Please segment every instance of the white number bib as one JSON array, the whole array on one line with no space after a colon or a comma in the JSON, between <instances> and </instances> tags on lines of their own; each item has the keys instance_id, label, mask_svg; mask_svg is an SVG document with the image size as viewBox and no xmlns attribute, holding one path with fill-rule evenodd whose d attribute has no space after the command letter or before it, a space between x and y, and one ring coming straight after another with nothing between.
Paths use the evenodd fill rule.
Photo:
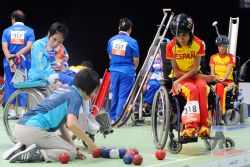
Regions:
<instances>
[{"instance_id":1,"label":"white number bib","mask_svg":"<svg viewBox=\"0 0 250 167\"><path fill-rule=\"evenodd\" d=\"M125 56L126 51L126 47L128 43L120 40L114 40L112 46L112 54L118 55L121 56Z\"/></svg>"},{"instance_id":2,"label":"white number bib","mask_svg":"<svg viewBox=\"0 0 250 167\"><path fill-rule=\"evenodd\" d=\"M199 102L197 101L188 101L186 105L185 104L184 109L182 115L182 123L185 124L195 122L200 122L200 113Z\"/></svg>"},{"instance_id":3,"label":"white number bib","mask_svg":"<svg viewBox=\"0 0 250 167\"><path fill-rule=\"evenodd\" d=\"M10 43L13 44L24 44L24 36L25 32L24 31L12 30L11 32L11 36Z\"/></svg>"}]
</instances>

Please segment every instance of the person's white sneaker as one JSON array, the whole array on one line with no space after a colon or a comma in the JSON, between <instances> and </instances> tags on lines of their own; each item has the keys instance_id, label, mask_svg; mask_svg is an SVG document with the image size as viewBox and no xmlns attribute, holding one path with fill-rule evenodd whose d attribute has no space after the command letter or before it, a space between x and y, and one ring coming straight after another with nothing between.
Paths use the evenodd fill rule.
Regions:
<instances>
[{"instance_id":1,"label":"person's white sneaker","mask_svg":"<svg viewBox=\"0 0 250 167\"><path fill-rule=\"evenodd\" d=\"M20 152L11 157L9 161L11 163L15 163L17 161L24 163L25 162L30 162L34 159L32 159L35 154L36 153L38 149L36 144L32 144L23 151Z\"/></svg>"},{"instance_id":2,"label":"person's white sneaker","mask_svg":"<svg viewBox=\"0 0 250 167\"><path fill-rule=\"evenodd\" d=\"M19 142L16 144L14 144L16 145L3 153L2 157L4 160L8 160L13 156L18 153L24 150L25 150L26 146L23 144Z\"/></svg>"}]
</instances>

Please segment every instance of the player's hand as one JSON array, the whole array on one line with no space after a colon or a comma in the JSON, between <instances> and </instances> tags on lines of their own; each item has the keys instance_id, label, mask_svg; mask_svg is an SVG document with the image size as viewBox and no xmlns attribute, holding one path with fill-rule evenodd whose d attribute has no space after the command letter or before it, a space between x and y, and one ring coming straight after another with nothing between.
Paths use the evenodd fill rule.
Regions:
<instances>
[{"instance_id":1,"label":"player's hand","mask_svg":"<svg viewBox=\"0 0 250 167\"><path fill-rule=\"evenodd\" d=\"M63 87L63 84L58 80L56 80L53 86L54 90L58 89L59 88Z\"/></svg>"},{"instance_id":2,"label":"player's hand","mask_svg":"<svg viewBox=\"0 0 250 167\"><path fill-rule=\"evenodd\" d=\"M208 83L216 80L216 76L214 75L203 75L203 77Z\"/></svg>"},{"instance_id":3,"label":"player's hand","mask_svg":"<svg viewBox=\"0 0 250 167\"><path fill-rule=\"evenodd\" d=\"M11 72L15 72L16 70L16 66L12 58L11 60L10 58L9 63L9 64Z\"/></svg>"},{"instance_id":4,"label":"player's hand","mask_svg":"<svg viewBox=\"0 0 250 167\"><path fill-rule=\"evenodd\" d=\"M67 71L67 69L65 65L63 63L61 67L61 72L63 72L63 73Z\"/></svg>"},{"instance_id":5,"label":"player's hand","mask_svg":"<svg viewBox=\"0 0 250 167\"><path fill-rule=\"evenodd\" d=\"M11 67L10 68L11 72L16 72L16 66L17 65L13 64L9 66Z\"/></svg>"},{"instance_id":6,"label":"player's hand","mask_svg":"<svg viewBox=\"0 0 250 167\"><path fill-rule=\"evenodd\" d=\"M83 154L84 153L78 150L77 152L76 159L78 159L85 160L86 158L87 157Z\"/></svg>"},{"instance_id":7,"label":"player's hand","mask_svg":"<svg viewBox=\"0 0 250 167\"><path fill-rule=\"evenodd\" d=\"M172 93L173 97L175 95L178 95L181 91L181 84L180 86L179 82L174 81L172 87L171 91L169 92Z\"/></svg>"}]
</instances>

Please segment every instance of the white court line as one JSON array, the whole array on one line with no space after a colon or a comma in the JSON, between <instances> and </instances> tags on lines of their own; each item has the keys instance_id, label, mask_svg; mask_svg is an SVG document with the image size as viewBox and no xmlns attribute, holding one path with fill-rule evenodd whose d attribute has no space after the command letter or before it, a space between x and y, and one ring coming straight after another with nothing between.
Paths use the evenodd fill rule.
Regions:
<instances>
[{"instance_id":1,"label":"white court line","mask_svg":"<svg viewBox=\"0 0 250 167\"><path fill-rule=\"evenodd\" d=\"M150 157L154 157L155 159L155 155L149 154L141 153L139 154L144 155ZM167 159L171 159L176 160L180 158L177 158L167 157ZM167 155L166 154L166 156L167 156Z\"/></svg>"},{"instance_id":2,"label":"white court line","mask_svg":"<svg viewBox=\"0 0 250 167\"><path fill-rule=\"evenodd\" d=\"M177 162L184 161L197 158L204 156L205 155L201 155L201 156L194 157L183 159L179 160L181 159L175 161L162 163L152 165L146 166L144 167L153 167L160 166L168 164L176 163Z\"/></svg>"}]
</instances>

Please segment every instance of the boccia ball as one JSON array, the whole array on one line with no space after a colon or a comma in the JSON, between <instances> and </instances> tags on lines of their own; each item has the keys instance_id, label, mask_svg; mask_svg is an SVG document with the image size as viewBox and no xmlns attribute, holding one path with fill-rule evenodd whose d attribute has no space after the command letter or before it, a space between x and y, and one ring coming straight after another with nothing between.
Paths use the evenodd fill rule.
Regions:
<instances>
[{"instance_id":1,"label":"boccia ball","mask_svg":"<svg viewBox=\"0 0 250 167\"><path fill-rule=\"evenodd\" d=\"M132 161L134 165L141 165L143 161L143 159L141 155L137 154L132 157Z\"/></svg>"},{"instance_id":2,"label":"boccia ball","mask_svg":"<svg viewBox=\"0 0 250 167\"><path fill-rule=\"evenodd\" d=\"M70 156L69 153L65 152L63 152L59 154L58 160L63 164L69 163L67 162L70 160Z\"/></svg>"},{"instance_id":3,"label":"boccia ball","mask_svg":"<svg viewBox=\"0 0 250 167\"><path fill-rule=\"evenodd\" d=\"M94 150L92 154L93 158L99 158L101 155L101 149L100 148L96 148L98 149Z\"/></svg>"},{"instance_id":4,"label":"boccia ball","mask_svg":"<svg viewBox=\"0 0 250 167\"><path fill-rule=\"evenodd\" d=\"M119 149L111 149L109 153L110 158L115 159L119 158Z\"/></svg>"},{"instance_id":5,"label":"boccia ball","mask_svg":"<svg viewBox=\"0 0 250 167\"><path fill-rule=\"evenodd\" d=\"M128 152L125 153L125 155L129 154L133 156L134 155L136 155L136 152L134 150L130 149L126 151Z\"/></svg>"},{"instance_id":6,"label":"boccia ball","mask_svg":"<svg viewBox=\"0 0 250 167\"><path fill-rule=\"evenodd\" d=\"M132 162L132 155L128 154L123 156L123 160L125 164L131 164Z\"/></svg>"},{"instance_id":7,"label":"boccia ball","mask_svg":"<svg viewBox=\"0 0 250 167\"><path fill-rule=\"evenodd\" d=\"M105 148L101 150L101 154L103 158L110 158L109 154L111 149L107 148Z\"/></svg>"},{"instance_id":8,"label":"boccia ball","mask_svg":"<svg viewBox=\"0 0 250 167\"><path fill-rule=\"evenodd\" d=\"M161 149L160 149L156 151L155 154L155 155L158 160L162 160L165 159L166 155L166 154L165 150Z\"/></svg>"},{"instance_id":9,"label":"boccia ball","mask_svg":"<svg viewBox=\"0 0 250 167\"><path fill-rule=\"evenodd\" d=\"M123 157L127 151L128 150L124 148L120 148L119 151L119 157L122 158L123 158Z\"/></svg>"},{"instance_id":10,"label":"boccia ball","mask_svg":"<svg viewBox=\"0 0 250 167\"><path fill-rule=\"evenodd\" d=\"M134 154L139 154L139 152L137 148L132 148L129 150L132 150L136 153Z\"/></svg>"}]
</instances>

